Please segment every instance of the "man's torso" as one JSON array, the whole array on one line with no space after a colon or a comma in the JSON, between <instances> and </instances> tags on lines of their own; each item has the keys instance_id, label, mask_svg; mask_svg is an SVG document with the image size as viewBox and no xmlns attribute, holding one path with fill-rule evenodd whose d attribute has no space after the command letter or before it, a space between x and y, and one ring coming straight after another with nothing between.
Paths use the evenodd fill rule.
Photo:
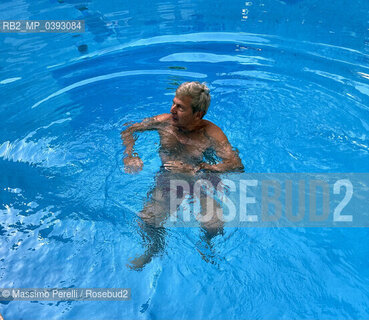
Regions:
<instances>
[{"instance_id":1,"label":"man's torso","mask_svg":"<svg viewBox=\"0 0 369 320\"><path fill-rule=\"evenodd\" d=\"M205 151L211 147L211 142L210 138L207 134L207 129L209 122L204 120L199 128L191 132L183 132L178 128L170 124L170 122L165 122L159 131L160 139L160 155L163 163L176 160L178 161L182 161L189 164L196 165L202 161Z\"/></svg>"}]
</instances>

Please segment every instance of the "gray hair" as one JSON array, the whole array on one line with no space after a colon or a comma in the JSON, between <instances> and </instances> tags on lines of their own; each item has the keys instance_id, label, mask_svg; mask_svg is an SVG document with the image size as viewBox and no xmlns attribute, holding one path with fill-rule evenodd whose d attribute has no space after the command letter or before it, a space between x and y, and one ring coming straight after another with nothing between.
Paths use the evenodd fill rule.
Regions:
<instances>
[{"instance_id":1,"label":"gray hair","mask_svg":"<svg viewBox=\"0 0 369 320\"><path fill-rule=\"evenodd\" d=\"M200 111L205 115L209 107L211 98L209 92L210 92L209 88L204 84L206 83L201 83L197 81L191 82L184 82L177 88L176 92L176 96L180 97L187 96L192 97L191 105L193 113Z\"/></svg>"}]
</instances>

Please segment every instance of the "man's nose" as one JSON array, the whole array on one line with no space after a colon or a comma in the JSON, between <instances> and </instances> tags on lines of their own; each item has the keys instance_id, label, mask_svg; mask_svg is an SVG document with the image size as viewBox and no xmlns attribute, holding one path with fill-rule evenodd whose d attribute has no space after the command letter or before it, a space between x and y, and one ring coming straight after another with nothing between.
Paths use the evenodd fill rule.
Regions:
<instances>
[{"instance_id":1,"label":"man's nose","mask_svg":"<svg viewBox=\"0 0 369 320\"><path fill-rule=\"evenodd\" d=\"M175 113L176 113L176 106L177 105L173 104L170 111L172 114Z\"/></svg>"}]
</instances>

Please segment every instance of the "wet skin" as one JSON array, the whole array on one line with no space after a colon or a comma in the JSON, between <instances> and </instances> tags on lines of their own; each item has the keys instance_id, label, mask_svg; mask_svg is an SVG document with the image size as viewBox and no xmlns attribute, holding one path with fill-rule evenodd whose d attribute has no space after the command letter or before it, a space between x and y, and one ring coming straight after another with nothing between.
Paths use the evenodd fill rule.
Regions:
<instances>
[{"instance_id":1,"label":"wet skin","mask_svg":"<svg viewBox=\"0 0 369 320\"><path fill-rule=\"evenodd\" d=\"M130 174L142 170L143 163L138 155L133 155L134 141L133 133L151 130L157 130L160 137L160 155L164 169L170 174L180 174L181 178L193 183L193 178L202 171L211 172L218 172L241 171L243 166L237 152L233 150L222 130L210 121L202 119L202 112L192 112L191 97L186 96L182 97L175 96L169 115L165 114L146 119L140 123L134 124L121 133L122 140L126 148L124 161L125 171ZM161 172L157 177L157 182L151 192L152 196L139 215L142 220L139 225L146 239L149 239L149 244L144 254L132 260L129 266L133 269L140 270L157 254L163 250L165 230L162 225L170 211L169 204L170 200L166 182L163 186L158 181L163 181ZM210 212L212 218L208 221L200 223L205 233L205 238L209 244L212 237L222 232L223 223L214 212ZM221 161L216 164L209 164L206 160L206 150L213 150ZM209 210L207 205L208 197L200 196L201 215L207 215ZM210 208L219 210L219 206L214 199L209 199L213 204Z\"/></svg>"},{"instance_id":2,"label":"wet skin","mask_svg":"<svg viewBox=\"0 0 369 320\"><path fill-rule=\"evenodd\" d=\"M127 155L124 160L125 170L128 173L138 172L142 169L143 163L138 156L132 156L134 143L133 133L148 130L158 130L160 137L160 155L165 169L174 172L180 172L193 174L201 170L216 172L238 171L243 169L242 163L238 155L232 148L222 130L210 121L202 119L202 112L197 112L193 113L191 105L191 98L187 96L183 97L175 97L169 114L164 114L149 118L140 123L135 124L123 131L121 135L123 142L126 147L125 154ZM202 161L205 151L212 148L222 161L214 166Z\"/></svg>"}]
</instances>

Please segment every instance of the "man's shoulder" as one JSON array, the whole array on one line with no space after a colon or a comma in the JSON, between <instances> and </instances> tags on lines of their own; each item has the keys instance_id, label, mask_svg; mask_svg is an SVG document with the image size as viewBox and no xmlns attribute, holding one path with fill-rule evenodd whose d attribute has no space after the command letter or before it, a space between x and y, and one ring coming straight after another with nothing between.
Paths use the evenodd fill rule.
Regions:
<instances>
[{"instance_id":1,"label":"man's shoulder","mask_svg":"<svg viewBox=\"0 0 369 320\"><path fill-rule=\"evenodd\" d=\"M153 130L157 130L165 126L169 123L170 115L171 114L159 114L161 115L154 116L147 118L143 119L140 123L135 123L129 128L139 131Z\"/></svg>"},{"instance_id":2,"label":"man's shoulder","mask_svg":"<svg viewBox=\"0 0 369 320\"><path fill-rule=\"evenodd\" d=\"M154 120L158 122L166 122L170 119L171 115L170 113L163 113L165 114L161 114L153 117Z\"/></svg>"},{"instance_id":3,"label":"man's shoulder","mask_svg":"<svg viewBox=\"0 0 369 320\"><path fill-rule=\"evenodd\" d=\"M221 128L216 125L210 121L206 120L202 120L204 121L205 129L206 134L211 138L215 140L220 141L227 140L227 139Z\"/></svg>"}]
</instances>

